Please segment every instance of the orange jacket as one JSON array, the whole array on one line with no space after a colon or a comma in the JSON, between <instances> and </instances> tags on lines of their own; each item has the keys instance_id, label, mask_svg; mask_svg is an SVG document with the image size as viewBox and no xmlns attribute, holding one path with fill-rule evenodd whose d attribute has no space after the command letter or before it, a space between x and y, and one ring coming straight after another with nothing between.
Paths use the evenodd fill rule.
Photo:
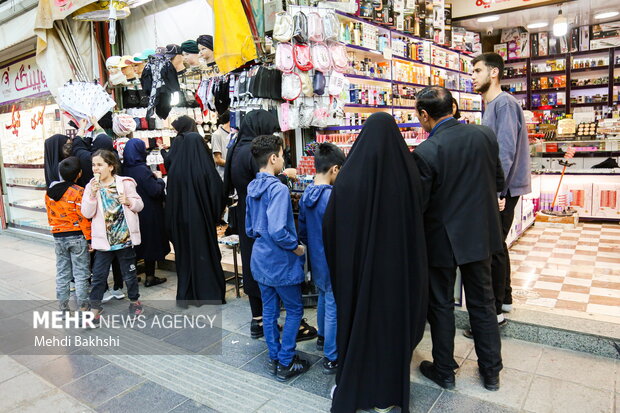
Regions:
<instances>
[{"instance_id":1,"label":"orange jacket","mask_svg":"<svg viewBox=\"0 0 620 413\"><path fill-rule=\"evenodd\" d=\"M52 227L52 234L77 231L81 231L87 240L91 240L91 221L84 217L81 211L81 206L84 189L76 184L69 187L58 201L55 201L46 194L45 199L49 225Z\"/></svg>"}]
</instances>

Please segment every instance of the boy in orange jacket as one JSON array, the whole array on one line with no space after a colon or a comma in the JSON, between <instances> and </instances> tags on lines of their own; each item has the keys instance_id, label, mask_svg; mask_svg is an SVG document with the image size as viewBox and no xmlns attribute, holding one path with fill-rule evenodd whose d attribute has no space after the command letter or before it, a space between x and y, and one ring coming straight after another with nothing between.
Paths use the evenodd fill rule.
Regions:
<instances>
[{"instance_id":1,"label":"boy in orange jacket","mask_svg":"<svg viewBox=\"0 0 620 413\"><path fill-rule=\"evenodd\" d=\"M56 274L57 297L61 311L69 312L70 283L71 279L75 279L77 300L81 312L89 310L88 289L88 281L90 274L90 258L89 254L91 234L91 222L81 214L81 206L84 189L75 183L81 177L81 169L79 160L75 157L69 157L60 162L58 169L62 181L53 182L47 190L45 199L48 218L55 244L57 276Z\"/></svg>"}]
</instances>

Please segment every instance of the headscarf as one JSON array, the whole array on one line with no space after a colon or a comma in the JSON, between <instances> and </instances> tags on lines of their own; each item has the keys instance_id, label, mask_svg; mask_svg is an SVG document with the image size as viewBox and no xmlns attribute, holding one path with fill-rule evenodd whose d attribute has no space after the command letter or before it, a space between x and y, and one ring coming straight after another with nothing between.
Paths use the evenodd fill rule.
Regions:
<instances>
[{"instance_id":1,"label":"headscarf","mask_svg":"<svg viewBox=\"0 0 620 413\"><path fill-rule=\"evenodd\" d=\"M178 118L172 122L172 127L176 130L179 135L189 132L198 132L197 126L195 121L187 115L183 115Z\"/></svg>"},{"instance_id":2,"label":"headscarf","mask_svg":"<svg viewBox=\"0 0 620 413\"><path fill-rule=\"evenodd\" d=\"M58 165L63 158L64 160L63 147L69 139L68 135L56 134L46 139L44 143L44 169L46 185L49 189L51 182L60 181L60 178L58 170Z\"/></svg>"},{"instance_id":3,"label":"headscarf","mask_svg":"<svg viewBox=\"0 0 620 413\"><path fill-rule=\"evenodd\" d=\"M197 42L194 40L187 40L181 44L181 51L184 52L191 54L198 54L199 52L198 45L197 47Z\"/></svg>"},{"instance_id":4,"label":"headscarf","mask_svg":"<svg viewBox=\"0 0 620 413\"><path fill-rule=\"evenodd\" d=\"M113 146L113 141L107 134L103 133L96 136L92 143L91 150L92 154L98 150L108 150L116 153L116 152Z\"/></svg>"},{"instance_id":5,"label":"headscarf","mask_svg":"<svg viewBox=\"0 0 620 413\"><path fill-rule=\"evenodd\" d=\"M215 50L213 48L213 36L209 35L202 35L197 38L196 42L201 45L211 50Z\"/></svg>"},{"instance_id":6,"label":"headscarf","mask_svg":"<svg viewBox=\"0 0 620 413\"><path fill-rule=\"evenodd\" d=\"M422 210L422 188L418 170L393 117L385 112L372 114L365 123L335 183L323 220L324 246L337 307L338 327L337 338L339 370L336 377L337 386L333 397L332 412L354 411L381 403L401 406L403 412L409 412L410 365L412 352L422 337L426 320L428 300L428 269ZM386 340L398 344L389 352L384 351ZM372 366L373 374L364 374L364 366Z\"/></svg>"},{"instance_id":7,"label":"headscarf","mask_svg":"<svg viewBox=\"0 0 620 413\"><path fill-rule=\"evenodd\" d=\"M123 166L127 166L131 167L136 166L142 164L146 164L147 153L145 144L142 140L138 139L131 139L125 144L124 151L123 162Z\"/></svg>"}]
</instances>

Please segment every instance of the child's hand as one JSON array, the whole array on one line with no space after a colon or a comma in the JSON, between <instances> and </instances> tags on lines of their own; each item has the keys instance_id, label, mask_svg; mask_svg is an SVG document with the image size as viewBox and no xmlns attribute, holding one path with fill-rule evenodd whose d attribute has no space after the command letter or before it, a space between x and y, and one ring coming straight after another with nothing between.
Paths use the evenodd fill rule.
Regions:
<instances>
[{"instance_id":1,"label":"child's hand","mask_svg":"<svg viewBox=\"0 0 620 413\"><path fill-rule=\"evenodd\" d=\"M301 245L296 246L298 247L293 251L297 256L303 256L305 253L305 246Z\"/></svg>"},{"instance_id":2,"label":"child's hand","mask_svg":"<svg viewBox=\"0 0 620 413\"><path fill-rule=\"evenodd\" d=\"M129 206L130 206L130 204L129 200L125 194L123 194L119 196L119 202L124 205Z\"/></svg>"},{"instance_id":3,"label":"child's hand","mask_svg":"<svg viewBox=\"0 0 620 413\"><path fill-rule=\"evenodd\" d=\"M499 211L503 211L505 209L506 203L506 199L504 198L499 198L498 201Z\"/></svg>"},{"instance_id":4,"label":"child's hand","mask_svg":"<svg viewBox=\"0 0 620 413\"><path fill-rule=\"evenodd\" d=\"M154 171L153 174L154 174L156 178L162 179L163 177L163 175L161 171L157 170L158 171Z\"/></svg>"},{"instance_id":5,"label":"child's hand","mask_svg":"<svg viewBox=\"0 0 620 413\"><path fill-rule=\"evenodd\" d=\"M92 196L95 197L100 188L100 185L95 178L92 178L90 182L91 188Z\"/></svg>"},{"instance_id":6,"label":"child's hand","mask_svg":"<svg viewBox=\"0 0 620 413\"><path fill-rule=\"evenodd\" d=\"M297 170L294 168L286 168L282 173L286 175L288 179L295 181L297 180Z\"/></svg>"}]
</instances>

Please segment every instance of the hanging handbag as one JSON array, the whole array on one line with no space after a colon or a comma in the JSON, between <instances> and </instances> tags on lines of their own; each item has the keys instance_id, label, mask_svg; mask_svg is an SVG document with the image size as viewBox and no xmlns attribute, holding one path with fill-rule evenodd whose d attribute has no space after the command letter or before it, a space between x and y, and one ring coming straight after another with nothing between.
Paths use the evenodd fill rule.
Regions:
<instances>
[{"instance_id":1,"label":"hanging handbag","mask_svg":"<svg viewBox=\"0 0 620 413\"><path fill-rule=\"evenodd\" d=\"M280 42L286 42L290 41L293 35L294 25L293 19L289 13L285 12L281 12L276 14L274 27L273 32L273 38Z\"/></svg>"},{"instance_id":2,"label":"hanging handbag","mask_svg":"<svg viewBox=\"0 0 620 413\"><path fill-rule=\"evenodd\" d=\"M294 15L294 29L293 36L294 40L300 43L307 43L308 39L308 22L306 14L300 11Z\"/></svg>"},{"instance_id":3,"label":"hanging handbag","mask_svg":"<svg viewBox=\"0 0 620 413\"><path fill-rule=\"evenodd\" d=\"M312 46L312 62L315 69L324 73L324 74L330 71L332 66L331 58L329 54L329 50L324 43L317 43Z\"/></svg>"},{"instance_id":4,"label":"hanging handbag","mask_svg":"<svg viewBox=\"0 0 620 413\"><path fill-rule=\"evenodd\" d=\"M339 23L338 19L333 11L328 11L323 18L323 34L324 40L337 40L339 32Z\"/></svg>"},{"instance_id":5,"label":"hanging handbag","mask_svg":"<svg viewBox=\"0 0 620 413\"><path fill-rule=\"evenodd\" d=\"M295 73L286 73L282 75L282 99L289 101L293 101L299 97L302 92L302 83L301 79L299 75Z\"/></svg>"},{"instance_id":6,"label":"hanging handbag","mask_svg":"<svg viewBox=\"0 0 620 413\"><path fill-rule=\"evenodd\" d=\"M313 66L311 56L311 50L309 45L303 44L295 44L293 51L294 56L295 64L299 70L304 71L312 70Z\"/></svg>"},{"instance_id":7,"label":"hanging handbag","mask_svg":"<svg viewBox=\"0 0 620 413\"><path fill-rule=\"evenodd\" d=\"M334 70L343 73L348 69L348 59L345 47L343 44L334 42L335 43L330 44L329 49L329 53L331 57L333 65Z\"/></svg>"},{"instance_id":8,"label":"hanging handbag","mask_svg":"<svg viewBox=\"0 0 620 413\"><path fill-rule=\"evenodd\" d=\"M308 36L309 40L315 42L319 42L323 41L324 37L323 20L320 15L316 12L312 12L308 14Z\"/></svg>"},{"instance_id":9,"label":"hanging handbag","mask_svg":"<svg viewBox=\"0 0 620 413\"><path fill-rule=\"evenodd\" d=\"M285 73L292 72L295 66L295 60L293 54L293 46L289 43L279 43L276 49L276 65L277 69Z\"/></svg>"},{"instance_id":10,"label":"hanging handbag","mask_svg":"<svg viewBox=\"0 0 620 413\"><path fill-rule=\"evenodd\" d=\"M302 72L301 71L300 76L302 83L302 93L307 97L311 97L314 95L314 91L313 87L312 82L308 73L306 72Z\"/></svg>"},{"instance_id":11,"label":"hanging handbag","mask_svg":"<svg viewBox=\"0 0 620 413\"><path fill-rule=\"evenodd\" d=\"M315 94L321 96L325 93L325 86L326 82L325 77L323 73L319 71L315 71L315 73L313 79L313 89Z\"/></svg>"}]
</instances>

